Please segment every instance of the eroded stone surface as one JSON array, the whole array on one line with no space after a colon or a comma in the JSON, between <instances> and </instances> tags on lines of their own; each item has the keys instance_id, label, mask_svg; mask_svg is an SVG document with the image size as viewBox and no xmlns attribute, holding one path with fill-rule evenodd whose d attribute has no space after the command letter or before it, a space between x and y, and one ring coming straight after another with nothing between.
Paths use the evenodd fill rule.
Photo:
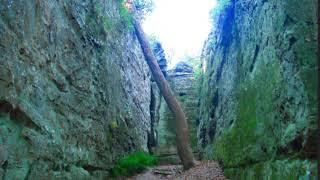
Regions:
<instances>
[{"instance_id":1,"label":"eroded stone surface","mask_svg":"<svg viewBox=\"0 0 320 180\"><path fill-rule=\"evenodd\" d=\"M126 15L121 4L115 0L54 1L22 0L2 1L0 7L0 145L8 149L8 157L5 161L1 159L1 175L6 179L20 179L36 177L40 179L60 178L67 179L103 178L109 175L107 171L120 156L134 149L147 149L148 133L150 129L150 75L138 42L130 26L126 21Z\"/></svg>"},{"instance_id":2,"label":"eroded stone surface","mask_svg":"<svg viewBox=\"0 0 320 180\"><path fill-rule=\"evenodd\" d=\"M242 179L250 179L250 168L255 164L276 159L294 158L294 154L298 153L300 158L305 159L310 163L314 157L316 144L313 140L316 127L316 119L317 115L316 106L316 49L317 45L316 2L312 0L254 0L250 1L244 0L238 0L231 3L216 20L216 27L210 34L203 52L203 65L205 69L201 91L200 124L198 131L199 144L202 148L206 158L218 159L227 168L233 168L231 177L238 177L240 172ZM256 178L268 174L274 178L280 178L282 167L290 171L291 167L298 168L298 173L287 173L288 177L304 176L309 169L300 161L287 160L288 164L276 161L256 166L262 169L254 171ZM274 167L272 175L264 168Z\"/></svg>"},{"instance_id":3,"label":"eroded stone surface","mask_svg":"<svg viewBox=\"0 0 320 180\"><path fill-rule=\"evenodd\" d=\"M198 105L197 107L198 99L196 81L192 66L185 62L181 62L176 65L174 69L167 72L168 76L167 78L170 83L171 87L175 94L177 98L180 102L188 120L190 140L193 151L197 151L197 141L196 134L197 128L196 122L198 115ZM174 117L164 100L162 100L160 110L160 117L159 121L157 125L158 137L158 145L156 151L157 154L164 155L164 154L171 155L177 153L176 145L175 130L175 122Z\"/></svg>"}]
</instances>

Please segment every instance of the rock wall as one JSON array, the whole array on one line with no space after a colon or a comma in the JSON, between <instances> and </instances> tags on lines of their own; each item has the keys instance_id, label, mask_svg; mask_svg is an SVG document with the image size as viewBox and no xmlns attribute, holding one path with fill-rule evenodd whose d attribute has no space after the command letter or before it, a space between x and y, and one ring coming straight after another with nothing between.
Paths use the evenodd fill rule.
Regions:
<instances>
[{"instance_id":1,"label":"rock wall","mask_svg":"<svg viewBox=\"0 0 320 180\"><path fill-rule=\"evenodd\" d=\"M151 122L151 131L149 137L148 147L151 152L155 154L158 144L158 133L157 128L159 123L160 117L160 107L163 101L163 103L165 103L163 98L157 85L152 76L151 81L151 100L150 104ZM151 40L151 46L160 68L164 76L167 77L167 61L164 50L162 47L161 43L157 40Z\"/></svg>"},{"instance_id":2,"label":"rock wall","mask_svg":"<svg viewBox=\"0 0 320 180\"><path fill-rule=\"evenodd\" d=\"M188 121L190 138L192 148L195 152L197 149L197 136L196 138L197 131L197 127L196 123L198 110L197 103L198 103L197 88L193 69L191 65L185 62L181 62L176 65L174 69L168 71L167 76L170 86L174 92L177 98L181 104L184 111L186 115ZM174 117L164 100L162 100L160 106L160 113L159 111L160 118L158 124L156 125L158 134L158 140L156 150L156 154L163 155L174 155L173 158L177 160L176 153L177 155L174 120L175 122Z\"/></svg>"},{"instance_id":3,"label":"rock wall","mask_svg":"<svg viewBox=\"0 0 320 180\"><path fill-rule=\"evenodd\" d=\"M317 113L316 98L316 89L317 85L316 66L317 30L316 17L316 0L234 0L214 19L215 27L210 34L203 51L203 65L204 73L201 90L200 117L200 124L198 130L199 145L202 149L205 158L219 160L224 166L226 175L232 179L289 179L307 176L315 177L315 157L316 147L315 134Z\"/></svg>"},{"instance_id":4,"label":"rock wall","mask_svg":"<svg viewBox=\"0 0 320 180\"><path fill-rule=\"evenodd\" d=\"M108 170L114 161L124 154L135 149L147 149L148 135L151 127L150 112L151 90L150 75L138 42L129 23L129 16L122 4L116 0L85 0L81 1L71 0L65 1L15 0L9 0L0 2L0 178L9 179L78 179L102 179L108 176Z\"/></svg>"}]
</instances>

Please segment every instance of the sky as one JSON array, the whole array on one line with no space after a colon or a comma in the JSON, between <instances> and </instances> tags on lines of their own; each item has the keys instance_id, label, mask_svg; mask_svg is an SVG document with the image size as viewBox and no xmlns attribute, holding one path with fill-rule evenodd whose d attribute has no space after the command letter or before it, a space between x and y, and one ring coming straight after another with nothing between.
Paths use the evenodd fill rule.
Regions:
<instances>
[{"instance_id":1,"label":"sky","mask_svg":"<svg viewBox=\"0 0 320 180\"><path fill-rule=\"evenodd\" d=\"M184 57L189 56L194 57L199 56L204 42L210 32L211 26L209 15L210 10L216 5L216 0L154 0L155 5L154 10L146 19L143 24L143 28L146 33L158 37L170 61L169 67L171 67Z\"/></svg>"}]
</instances>

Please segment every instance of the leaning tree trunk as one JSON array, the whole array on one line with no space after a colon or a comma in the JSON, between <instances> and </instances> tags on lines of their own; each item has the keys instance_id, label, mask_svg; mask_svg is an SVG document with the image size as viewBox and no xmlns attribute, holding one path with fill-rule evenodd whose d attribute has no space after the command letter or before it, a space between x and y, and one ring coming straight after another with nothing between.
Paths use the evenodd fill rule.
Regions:
<instances>
[{"instance_id":1,"label":"leaning tree trunk","mask_svg":"<svg viewBox=\"0 0 320 180\"><path fill-rule=\"evenodd\" d=\"M194 159L190 145L189 140L188 126L185 115L178 101L174 95L162 73L162 72L152 51L144 33L139 22L135 18L133 22L136 34L141 45L144 56L155 80L169 108L175 116L176 132L176 142L177 146L178 154L182 162L184 169L189 169L195 165Z\"/></svg>"}]
</instances>

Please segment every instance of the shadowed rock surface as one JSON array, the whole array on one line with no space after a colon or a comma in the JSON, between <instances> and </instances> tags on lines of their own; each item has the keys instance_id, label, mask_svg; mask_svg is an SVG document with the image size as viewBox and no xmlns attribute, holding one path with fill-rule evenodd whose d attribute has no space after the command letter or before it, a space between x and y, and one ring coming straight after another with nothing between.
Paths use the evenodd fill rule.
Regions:
<instances>
[{"instance_id":1,"label":"shadowed rock surface","mask_svg":"<svg viewBox=\"0 0 320 180\"><path fill-rule=\"evenodd\" d=\"M158 133L157 126L158 126L161 114L160 113L160 108L161 104L165 103L165 102L156 83L152 77L151 80L151 100L150 104L151 122L151 132L149 136L148 146L149 150L153 153L155 152L157 147L158 147ZM158 41L151 41L151 44L153 52L158 62L160 68L164 76L167 78L167 61L164 50L162 47L161 43Z\"/></svg>"},{"instance_id":2,"label":"shadowed rock surface","mask_svg":"<svg viewBox=\"0 0 320 180\"><path fill-rule=\"evenodd\" d=\"M241 179L295 179L305 177L315 177L315 162L316 146L315 131L317 127L316 120L317 115L316 96L317 79L316 66L317 30L316 17L316 0L251 0L235 0L215 19L216 26L210 34L203 51L203 65L205 69L201 90L200 123L198 133L199 143L205 158L218 160L224 165L226 176L230 178Z\"/></svg>"},{"instance_id":3,"label":"shadowed rock surface","mask_svg":"<svg viewBox=\"0 0 320 180\"><path fill-rule=\"evenodd\" d=\"M121 12L122 5L117 0L81 1L58 1L19 0L15 1L1 1L0 7L0 146L6 148L8 153L7 159L0 159L3 179L32 179L36 177L40 179L54 179L59 178L66 179L103 178L109 175L107 171L119 157L135 149L147 149L148 133L151 129L150 110L150 74L137 40L132 31L125 21L127 15ZM1 147L0 158L4 157L3 152Z\"/></svg>"}]
</instances>

